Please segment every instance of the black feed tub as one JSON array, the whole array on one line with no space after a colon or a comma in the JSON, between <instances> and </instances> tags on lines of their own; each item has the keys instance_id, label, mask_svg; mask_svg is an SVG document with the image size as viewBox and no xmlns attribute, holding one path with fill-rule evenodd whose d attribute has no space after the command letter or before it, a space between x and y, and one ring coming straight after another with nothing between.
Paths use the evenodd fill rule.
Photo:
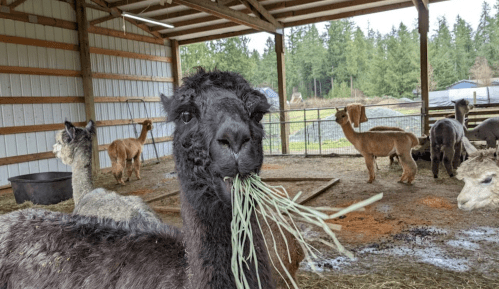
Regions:
<instances>
[{"instance_id":1,"label":"black feed tub","mask_svg":"<svg viewBox=\"0 0 499 289\"><path fill-rule=\"evenodd\" d=\"M39 173L16 176L8 179L11 183L14 195L17 203L20 204L26 201L30 201L36 204L46 205L55 204L68 199L72 197L72 172L45 172L43 173Z\"/></svg>"}]
</instances>

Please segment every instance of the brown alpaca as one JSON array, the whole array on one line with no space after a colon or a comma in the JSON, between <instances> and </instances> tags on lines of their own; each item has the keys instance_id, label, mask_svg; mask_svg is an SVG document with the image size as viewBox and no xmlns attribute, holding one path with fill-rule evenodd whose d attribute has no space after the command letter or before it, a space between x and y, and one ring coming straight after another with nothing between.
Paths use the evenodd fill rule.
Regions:
<instances>
[{"instance_id":1,"label":"brown alpaca","mask_svg":"<svg viewBox=\"0 0 499 289\"><path fill-rule=\"evenodd\" d=\"M141 152L147 136L147 132L153 128L152 121L146 120L142 123L142 130L139 138L133 138L114 140L109 146L107 151L112 163L112 172L118 183L124 185L123 174L125 167L127 168L127 177L126 181L129 181L134 169L137 177L140 181L140 166L141 162L140 158ZM133 159L133 165L131 164Z\"/></svg>"},{"instance_id":2,"label":"brown alpaca","mask_svg":"<svg viewBox=\"0 0 499 289\"><path fill-rule=\"evenodd\" d=\"M404 131L404 130L398 127L382 126L376 126L368 130L371 131ZM399 163L400 162L398 157L396 153L395 152L391 154L390 153L389 160L390 158L390 162L389 166L391 167L392 163L393 164L395 157ZM375 159L376 169L379 170L376 159L378 157L375 157Z\"/></svg>"},{"instance_id":3,"label":"brown alpaca","mask_svg":"<svg viewBox=\"0 0 499 289\"><path fill-rule=\"evenodd\" d=\"M411 152L412 147L418 146L418 138L413 134L409 132L391 131L372 131L360 133L354 131L348 117L347 110L337 110L335 115L337 123L341 125L343 131L346 137L364 157L369 173L369 178L368 183L372 183L375 178L374 157L378 156L385 157L395 152L399 157L400 162L403 168L403 173L399 181L400 182L407 180L408 185L414 180L417 171L417 167L416 163L412 157Z\"/></svg>"}]
</instances>

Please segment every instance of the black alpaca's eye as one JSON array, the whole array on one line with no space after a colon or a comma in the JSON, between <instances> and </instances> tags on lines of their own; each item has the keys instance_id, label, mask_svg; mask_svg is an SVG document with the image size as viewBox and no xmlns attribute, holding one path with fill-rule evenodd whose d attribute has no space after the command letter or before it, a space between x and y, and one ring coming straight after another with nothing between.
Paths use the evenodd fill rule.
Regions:
<instances>
[{"instance_id":1,"label":"black alpaca's eye","mask_svg":"<svg viewBox=\"0 0 499 289\"><path fill-rule=\"evenodd\" d=\"M490 176L481 181L482 184L487 184L491 183L492 179L492 176Z\"/></svg>"},{"instance_id":2,"label":"black alpaca's eye","mask_svg":"<svg viewBox=\"0 0 499 289\"><path fill-rule=\"evenodd\" d=\"M192 119L192 114L190 112L186 111L185 111L183 112L182 112L180 117L182 121L186 124Z\"/></svg>"}]
</instances>

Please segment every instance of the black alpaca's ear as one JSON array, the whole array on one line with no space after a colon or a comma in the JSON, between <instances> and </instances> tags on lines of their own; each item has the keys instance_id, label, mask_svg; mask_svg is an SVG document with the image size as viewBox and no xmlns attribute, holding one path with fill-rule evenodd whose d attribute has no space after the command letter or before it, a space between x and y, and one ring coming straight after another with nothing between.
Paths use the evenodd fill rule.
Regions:
<instances>
[{"instance_id":1,"label":"black alpaca's ear","mask_svg":"<svg viewBox=\"0 0 499 289\"><path fill-rule=\"evenodd\" d=\"M172 100L173 102L173 96L168 97L162 93L161 93L160 97L163 105L164 110L167 115L167 121L173 121L171 114L171 109L170 111Z\"/></svg>"},{"instance_id":2,"label":"black alpaca's ear","mask_svg":"<svg viewBox=\"0 0 499 289\"><path fill-rule=\"evenodd\" d=\"M65 123L65 129L71 141L75 139L75 133L76 129L72 123L66 120Z\"/></svg>"},{"instance_id":3,"label":"black alpaca's ear","mask_svg":"<svg viewBox=\"0 0 499 289\"><path fill-rule=\"evenodd\" d=\"M87 127L85 127L88 132L92 135L95 135L96 134L96 130L95 123L93 120L90 120L86 126Z\"/></svg>"}]
</instances>

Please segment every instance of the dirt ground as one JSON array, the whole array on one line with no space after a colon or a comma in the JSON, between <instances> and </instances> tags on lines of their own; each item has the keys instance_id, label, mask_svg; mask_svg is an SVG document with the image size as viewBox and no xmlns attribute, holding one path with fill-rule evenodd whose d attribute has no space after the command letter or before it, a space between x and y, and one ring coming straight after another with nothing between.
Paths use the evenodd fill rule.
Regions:
<instances>
[{"instance_id":1,"label":"dirt ground","mask_svg":"<svg viewBox=\"0 0 499 289\"><path fill-rule=\"evenodd\" d=\"M456 198L464 184L460 180L448 177L442 167L439 179L433 179L428 162L418 161L419 170L413 186L397 183L402 171L397 163L390 168L388 158L378 158L379 170L374 184L367 184L368 174L363 158L343 157L337 158L269 157L264 162L261 177L318 177L339 178L340 182L306 204L310 206L329 206L334 207L347 206L382 192L383 199L369 206L362 212L352 212L331 222L342 225L342 230L335 233L342 244L356 256L353 260L319 246L320 257L312 262L319 272L312 272L309 262L302 262L298 276L299 288L499 288L499 211L480 210L469 212L458 210ZM179 189L172 160L165 160L158 164L147 164L141 170L142 180L132 179L126 186L116 185L112 174L102 174L96 178L95 185L126 194L136 194L147 200L166 192L172 192ZM291 196L301 191L310 192L326 182L303 181L293 182L269 183L273 185L283 185ZM0 213L31 206L31 204L16 205L11 194L0 195ZM179 207L178 195L150 203L153 206ZM182 223L178 213L159 213L165 222L181 227ZM48 209L71 212L72 208L72 199ZM306 233L314 235L321 234L313 230Z\"/></svg>"}]
</instances>

